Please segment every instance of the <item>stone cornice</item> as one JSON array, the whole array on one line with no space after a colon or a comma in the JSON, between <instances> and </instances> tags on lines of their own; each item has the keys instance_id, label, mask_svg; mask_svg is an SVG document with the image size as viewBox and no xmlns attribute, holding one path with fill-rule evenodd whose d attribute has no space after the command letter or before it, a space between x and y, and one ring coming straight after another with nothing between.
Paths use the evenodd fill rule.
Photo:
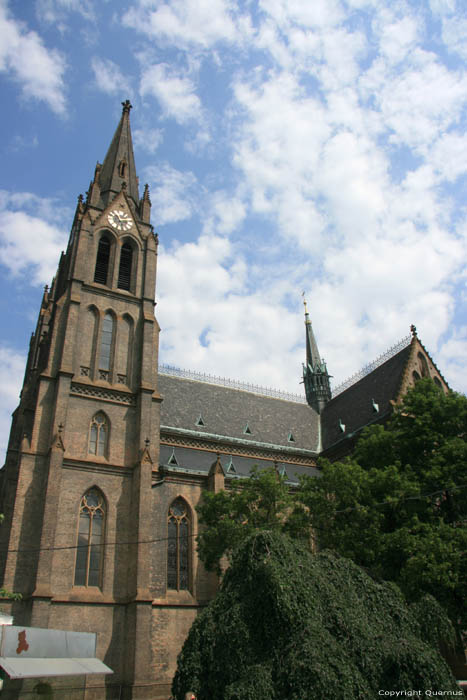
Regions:
<instances>
[{"instance_id":1,"label":"stone cornice","mask_svg":"<svg viewBox=\"0 0 467 700\"><path fill-rule=\"evenodd\" d=\"M136 397L133 393L114 389L108 387L100 386L84 383L72 382L70 390L70 394L76 396L88 398L94 398L103 401L133 406L136 405Z\"/></svg>"},{"instance_id":2,"label":"stone cornice","mask_svg":"<svg viewBox=\"0 0 467 700\"><path fill-rule=\"evenodd\" d=\"M289 463L315 467L316 453L309 450L304 450L283 446L244 440L240 438L232 438L194 431L161 426L161 444L176 447L185 447L205 450L210 452L242 456L271 461L278 460Z\"/></svg>"}]
</instances>

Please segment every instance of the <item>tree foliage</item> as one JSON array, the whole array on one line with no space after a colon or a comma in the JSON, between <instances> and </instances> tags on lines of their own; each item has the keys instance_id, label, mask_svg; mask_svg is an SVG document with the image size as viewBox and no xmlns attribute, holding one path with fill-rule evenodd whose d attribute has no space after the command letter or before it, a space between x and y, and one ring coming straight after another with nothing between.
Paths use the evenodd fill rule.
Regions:
<instances>
[{"instance_id":1,"label":"tree foliage","mask_svg":"<svg viewBox=\"0 0 467 700\"><path fill-rule=\"evenodd\" d=\"M214 570L220 573L222 557L230 559L234 550L244 539L257 530L283 531L296 536L309 532L309 518L300 518L300 510L296 513L295 498L291 493L284 477L278 474L275 469L259 470L253 469L250 479L234 482L230 491L223 490L217 493L206 492L202 503L197 507L201 528L197 539L199 555L208 570Z\"/></svg>"},{"instance_id":2,"label":"tree foliage","mask_svg":"<svg viewBox=\"0 0 467 700\"><path fill-rule=\"evenodd\" d=\"M309 509L321 546L331 548L370 570L379 577L396 582L410 600L416 600L425 593L430 593L448 610L451 617L463 629L467 628L467 463L467 398L453 393L445 395L429 380L421 380L406 396L402 406L385 426L377 425L365 431L351 458L341 463L322 463L322 478L302 480L299 498Z\"/></svg>"},{"instance_id":3,"label":"tree foliage","mask_svg":"<svg viewBox=\"0 0 467 700\"><path fill-rule=\"evenodd\" d=\"M452 638L452 628L446 615L433 599L427 599L411 609L393 584L375 582L359 566L328 551L314 556L300 543L279 532L263 530L249 535L234 555L232 566L225 574L219 594L195 621L178 659L178 666L171 690L176 700L182 700L187 689L195 690L198 700L313 700L317 698L364 699L378 697L378 691L411 688L456 691L457 685L435 646Z\"/></svg>"},{"instance_id":4,"label":"tree foliage","mask_svg":"<svg viewBox=\"0 0 467 700\"><path fill-rule=\"evenodd\" d=\"M466 396L453 393L445 395L428 379L419 382L408 392L402 405L385 425L376 425L365 431L351 458L335 463L321 461L321 477L304 477L292 495L286 482L274 470L255 472L250 480L242 480L235 489L207 495L199 510L202 529L198 542L200 556L208 568L218 570L222 555L230 557L235 548L252 532L264 529L284 532L309 542L311 528L321 548L331 549L361 565L377 577L397 583L410 601L416 601L426 593L433 595L447 610L459 629L467 629L467 402Z\"/></svg>"}]
</instances>

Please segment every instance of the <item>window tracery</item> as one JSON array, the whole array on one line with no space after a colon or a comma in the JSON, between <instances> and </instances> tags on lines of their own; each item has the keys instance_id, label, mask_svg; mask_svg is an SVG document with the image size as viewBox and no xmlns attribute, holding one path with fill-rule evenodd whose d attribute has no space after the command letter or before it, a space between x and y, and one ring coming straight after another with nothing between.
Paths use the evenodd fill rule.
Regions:
<instances>
[{"instance_id":1,"label":"window tracery","mask_svg":"<svg viewBox=\"0 0 467 700\"><path fill-rule=\"evenodd\" d=\"M181 497L177 497L172 503L169 508L168 517L168 547L167 570L167 585L168 589L180 591L189 589L189 580L190 554L189 539L191 526L187 504Z\"/></svg>"},{"instance_id":2,"label":"window tracery","mask_svg":"<svg viewBox=\"0 0 467 700\"><path fill-rule=\"evenodd\" d=\"M103 494L94 486L86 492L81 499L79 511L78 536L74 582L74 586L101 586L102 577L104 550L103 546L106 514L106 508Z\"/></svg>"},{"instance_id":3,"label":"window tracery","mask_svg":"<svg viewBox=\"0 0 467 700\"><path fill-rule=\"evenodd\" d=\"M104 413L99 411L93 418L90 425L89 442L89 453L98 456L105 457L107 452L109 429L108 422Z\"/></svg>"}]
</instances>

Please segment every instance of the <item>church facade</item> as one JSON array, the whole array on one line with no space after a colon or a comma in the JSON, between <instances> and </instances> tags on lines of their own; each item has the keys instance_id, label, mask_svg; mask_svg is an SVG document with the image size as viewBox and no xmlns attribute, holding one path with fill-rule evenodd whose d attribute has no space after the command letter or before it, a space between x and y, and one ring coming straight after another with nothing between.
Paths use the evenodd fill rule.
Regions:
<instances>
[{"instance_id":1,"label":"church facade","mask_svg":"<svg viewBox=\"0 0 467 700\"><path fill-rule=\"evenodd\" d=\"M158 241L150 222L151 202L147 185L140 198L130 130L130 105L128 100L102 166L98 164L86 198L79 198L66 252L61 256L56 277L44 293L36 327L31 340L20 403L13 416L10 440L1 483L1 581L5 588L22 594L22 601L2 603L19 625L97 633L97 656L115 672L112 676L48 679L66 698L168 698L177 655L196 615L216 593L217 577L205 571L197 556L195 538L198 528L196 507L206 490L217 491L248 475L253 466L276 468L292 485L303 472L319 476L316 460L322 454L334 459L349 453L362 427L387 418L408 387L421 376L430 376L446 392L446 383L415 332L344 388L332 396L328 371L320 357L309 315L305 312L304 398L214 379L158 366L159 327L154 314ZM2 696L15 698L34 688L37 681L8 682Z\"/></svg>"}]
</instances>

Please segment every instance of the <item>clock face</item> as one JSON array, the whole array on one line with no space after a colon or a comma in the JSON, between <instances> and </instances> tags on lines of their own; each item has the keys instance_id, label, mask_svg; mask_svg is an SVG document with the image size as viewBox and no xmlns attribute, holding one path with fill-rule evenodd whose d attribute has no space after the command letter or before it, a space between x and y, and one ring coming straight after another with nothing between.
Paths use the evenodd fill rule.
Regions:
<instances>
[{"instance_id":1,"label":"clock face","mask_svg":"<svg viewBox=\"0 0 467 700\"><path fill-rule=\"evenodd\" d=\"M130 230L133 224L131 217L127 213L122 210L114 210L109 213L108 217L108 221L112 227L120 231L126 231Z\"/></svg>"}]
</instances>

